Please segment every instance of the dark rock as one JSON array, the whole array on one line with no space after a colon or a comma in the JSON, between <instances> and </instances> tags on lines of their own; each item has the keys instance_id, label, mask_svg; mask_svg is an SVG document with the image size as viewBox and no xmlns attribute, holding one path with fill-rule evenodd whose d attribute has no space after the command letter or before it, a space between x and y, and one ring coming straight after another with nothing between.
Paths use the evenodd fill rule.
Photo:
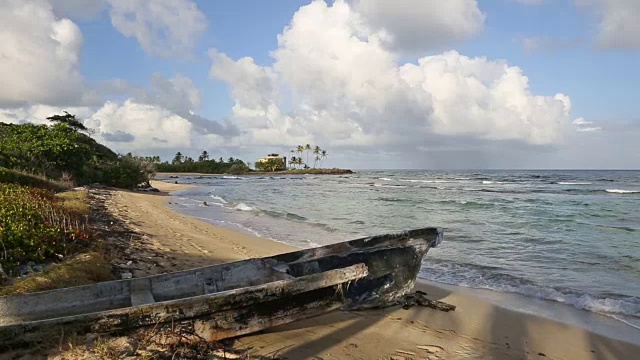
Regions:
<instances>
[{"instance_id":1,"label":"dark rock","mask_svg":"<svg viewBox=\"0 0 640 360\"><path fill-rule=\"evenodd\" d=\"M44 270L43 265L37 264L32 266L32 270L35 272L43 272Z\"/></svg>"},{"instance_id":2,"label":"dark rock","mask_svg":"<svg viewBox=\"0 0 640 360\"><path fill-rule=\"evenodd\" d=\"M546 354L545 354L541 352L539 352L538 355L542 357L546 357Z\"/></svg>"}]
</instances>

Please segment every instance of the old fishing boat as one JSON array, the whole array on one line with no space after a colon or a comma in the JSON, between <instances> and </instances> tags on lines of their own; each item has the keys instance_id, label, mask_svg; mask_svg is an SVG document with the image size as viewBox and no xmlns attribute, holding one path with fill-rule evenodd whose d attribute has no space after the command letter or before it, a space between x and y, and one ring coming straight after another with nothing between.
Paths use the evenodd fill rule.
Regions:
<instances>
[{"instance_id":1,"label":"old fishing boat","mask_svg":"<svg viewBox=\"0 0 640 360\"><path fill-rule=\"evenodd\" d=\"M0 348L39 342L44 339L57 339L68 334L102 333L120 333L143 327L159 328L189 323L198 338L214 341L254 332L338 309L350 310L391 306L413 288L423 257L428 250L442 242L442 230L438 228L426 228L374 236L262 258L258 258L153 276L114 281L16 296L0 297Z\"/></svg>"}]
</instances>

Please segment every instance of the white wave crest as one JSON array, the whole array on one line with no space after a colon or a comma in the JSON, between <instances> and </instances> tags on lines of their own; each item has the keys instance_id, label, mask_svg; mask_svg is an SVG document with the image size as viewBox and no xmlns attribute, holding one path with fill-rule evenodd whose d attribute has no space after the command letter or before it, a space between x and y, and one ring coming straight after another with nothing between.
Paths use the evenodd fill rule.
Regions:
<instances>
[{"instance_id":1,"label":"white wave crest","mask_svg":"<svg viewBox=\"0 0 640 360\"><path fill-rule=\"evenodd\" d=\"M379 178L379 180L388 181L393 181L393 179L382 177L384 178Z\"/></svg>"},{"instance_id":2,"label":"white wave crest","mask_svg":"<svg viewBox=\"0 0 640 360\"><path fill-rule=\"evenodd\" d=\"M408 186L398 185L385 185L377 183L374 183L373 186L375 187L392 188L405 188Z\"/></svg>"},{"instance_id":3,"label":"white wave crest","mask_svg":"<svg viewBox=\"0 0 640 360\"><path fill-rule=\"evenodd\" d=\"M242 177L234 176L222 176L223 179L243 179Z\"/></svg>"},{"instance_id":4,"label":"white wave crest","mask_svg":"<svg viewBox=\"0 0 640 360\"><path fill-rule=\"evenodd\" d=\"M615 189L606 189L605 191L609 193L628 194L636 193L640 193L640 191L633 190Z\"/></svg>"},{"instance_id":5,"label":"white wave crest","mask_svg":"<svg viewBox=\"0 0 640 360\"><path fill-rule=\"evenodd\" d=\"M223 204L227 204L228 202L224 199L218 196L214 195L210 195L210 197L214 199L219 201L219 202Z\"/></svg>"},{"instance_id":6,"label":"white wave crest","mask_svg":"<svg viewBox=\"0 0 640 360\"><path fill-rule=\"evenodd\" d=\"M256 210L256 209L243 203L240 203L234 207L234 209L244 211L251 211Z\"/></svg>"}]
</instances>

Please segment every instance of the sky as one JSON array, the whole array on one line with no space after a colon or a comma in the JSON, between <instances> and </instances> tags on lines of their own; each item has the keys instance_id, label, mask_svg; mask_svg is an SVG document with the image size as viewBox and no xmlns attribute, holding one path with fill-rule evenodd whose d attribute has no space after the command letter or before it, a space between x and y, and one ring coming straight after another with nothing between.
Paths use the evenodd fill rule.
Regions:
<instances>
[{"instance_id":1,"label":"sky","mask_svg":"<svg viewBox=\"0 0 640 360\"><path fill-rule=\"evenodd\" d=\"M357 169L640 169L640 22L640 0L363 0L307 1L245 0L224 1L152 0L0 0L0 121L12 123L46 123L46 117L67 111L78 116L94 133L95 138L118 152L160 156L169 161L177 151L195 158L205 149L215 158L232 156L252 163L267 153L287 153L298 144L318 145L329 153L324 165Z\"/></svg>"}]
</instances>

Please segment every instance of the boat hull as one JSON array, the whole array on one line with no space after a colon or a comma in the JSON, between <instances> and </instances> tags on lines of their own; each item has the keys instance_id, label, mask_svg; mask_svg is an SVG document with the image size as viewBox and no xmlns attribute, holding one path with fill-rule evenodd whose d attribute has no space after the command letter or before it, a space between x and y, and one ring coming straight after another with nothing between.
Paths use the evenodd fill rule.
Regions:
<instances>
[{"instance_id":1,"label":"boat hull","mask_svg":"<svg viewBox=\"0 0 640 360\"><path fill-rule=\"evenodd\" d=\"M352 310L393 305L413 288L424 254L442 240L442 231L433 227L394 234L375 236L263 258L253 259L143 278L123 280L85 286L10 297L0 297L0 347L4 347L37 342L43 339L58 339L65 334L102 333L116 333L142 327L167 328L189 328L198 339L215 340L246 334L338 309Z\"/></svg>"}]
</instances>

